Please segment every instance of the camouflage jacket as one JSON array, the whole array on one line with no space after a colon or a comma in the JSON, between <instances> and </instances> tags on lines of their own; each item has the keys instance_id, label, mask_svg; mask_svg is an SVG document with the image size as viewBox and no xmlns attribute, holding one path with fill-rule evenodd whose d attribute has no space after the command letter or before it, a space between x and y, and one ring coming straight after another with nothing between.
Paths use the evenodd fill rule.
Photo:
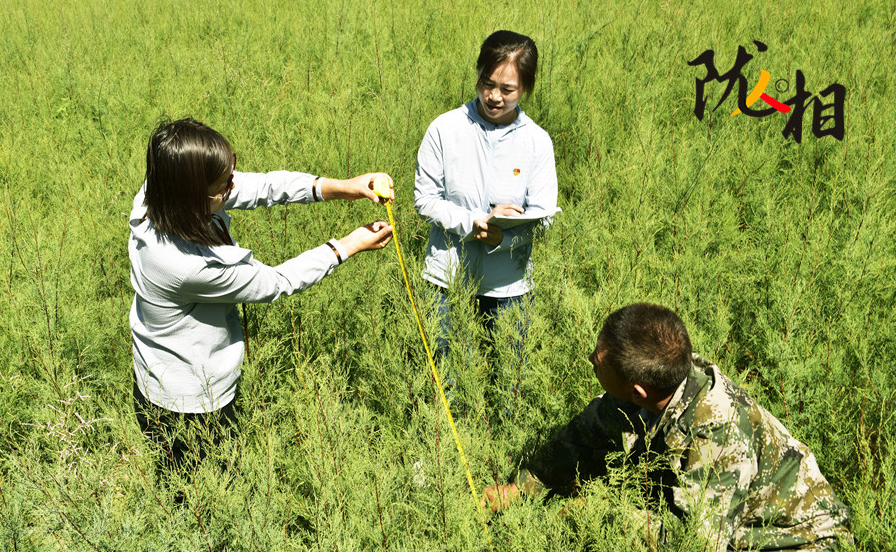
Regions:
<instances>
[{"instance_id":1,"label":"camouflage jacket","mask_svg":"<svg viewBox=\"0 0 896 552\"><path fill-rule=\"evenodd\" d=\"M608 453L621 452L642 462L650 462L647 467L653 482L651 493L665 501L677 516L693 515L705 539L733 549L782 549L793 548L823 550L836 546L838 537L851 539L845 525L847 515L807 447L792 437L779 421L706 360L694 354L694 365L661 414L653 415L631 403L618 400L606 394L593 400L586 409L547 441L520 470L515 481L525 495L538 496L545 491L562 495L575 493L581 482L606 473Z\"/></svg>"}]
</instances>

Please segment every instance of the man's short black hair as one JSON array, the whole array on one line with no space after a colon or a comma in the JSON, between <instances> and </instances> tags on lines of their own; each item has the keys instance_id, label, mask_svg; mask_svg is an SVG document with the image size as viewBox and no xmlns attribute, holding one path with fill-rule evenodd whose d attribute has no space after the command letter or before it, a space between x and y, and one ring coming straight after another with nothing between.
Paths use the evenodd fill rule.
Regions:
<instances>
[{"instance_id":1,"label":"man's short black hair","mask_svg":"<svg viewBox=\"0 0 896 552\"><path fill-rule=\"evenodd\" d=\"M692 348L686 327L676 313L665 307L648 303L638 303L619 309L609 315L598 337L598 348L606 351L602 360L615 370L620 377L629 383L645 384L660 392L673 391L686 377L690 369L692 360Z\"/></svg>"}]
</instances>

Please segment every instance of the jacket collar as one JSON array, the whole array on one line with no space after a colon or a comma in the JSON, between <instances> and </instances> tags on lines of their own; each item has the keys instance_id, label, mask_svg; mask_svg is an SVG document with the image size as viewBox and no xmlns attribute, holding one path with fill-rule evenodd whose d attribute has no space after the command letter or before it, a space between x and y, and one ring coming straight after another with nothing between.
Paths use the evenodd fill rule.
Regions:
<instances>
[{"instance_id":1,"label":"jacket collar","mask_svg":"<svg viewBox=\"0 0 896 552\"><path fill-rule=\"evenodd\" d=\"M507 125L496 125L485 120L479 113L477 107L479 100L476 98L463 105L464 112L470 120L488 130L500 129L508 131L514 130L527 124L530 120L521 109L518 105L515 109L518 115L516 119L511 123Z\"/></svg>"},{"instance_id":2,"label":"jacket collar","mask_svg":"<svg viewBox=\"0 0 896 552\"><path fill-rule=\"evenodd\" d=\"M713 377L715 365L694 353L690 372L683 382L679 385L663 412L655 428L670 428L678 423L694 405L695 399L709 387L713 386L715 378Z\"/></svg>"}]
</instances>

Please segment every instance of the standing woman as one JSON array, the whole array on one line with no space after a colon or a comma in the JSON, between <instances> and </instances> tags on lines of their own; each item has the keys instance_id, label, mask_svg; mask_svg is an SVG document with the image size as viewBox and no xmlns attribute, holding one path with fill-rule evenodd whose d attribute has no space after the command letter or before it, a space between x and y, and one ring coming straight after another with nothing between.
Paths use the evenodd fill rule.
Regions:
<instances>
[{"instance_id":1,"label":"standing woman","mask_svg":"<svg viewBox=\"0 0 896 552\"><path fill-rule=\"evenodd\" d=\"M477 98L462 106L439 116L429 127L420 146L415 177L415 210L431 223L422 277L436 286L439 294L442 335L438 348L443 355L448 345L446 338L450 325L446 288L459 276L476 287L478 309L488 330L493 330L495 319L504 311L518 305L526 311L533 288L531 254L533 233L537 227L549 225L557 206L557 182L552 142L548 134L517 107L522 95L531 93L535 82L538 53L535 44L529 37L509 31L496 31L483 42L477 62ZM494 216L522 216L540 219L503 230L490 218ZM520 353L529 317L525 315L517 347Z\"/></svg>"},{"instance_id":2,"label":"standing woman","mask_svg":"<svg viewBox=\"0 0 896 552\"><path fill-rule=\"evenodd\" d=\"M225 209L248 209L279 204L367 198L378 202L371 185L372 173L341 182L297 172L236 173L236 156L227 140L212 128L191 119L161 123L151 135L147 152L146 182L134 199L130 220L129 254L135 298L130 312L135 376L134 394L137 417L145 434L163 446L163 464L179 468L190 444L170 432L182 420L215 440L234 422L234 401L244 355L244 333L237 307L238 303L270 302L313 286L356 252L383 248L391 238L392 227L380 221L358 228L342 239L330 241L272 268L255 259L251 250L238 246L229 235L231 220Z\"/></svg>"}]
</instances>

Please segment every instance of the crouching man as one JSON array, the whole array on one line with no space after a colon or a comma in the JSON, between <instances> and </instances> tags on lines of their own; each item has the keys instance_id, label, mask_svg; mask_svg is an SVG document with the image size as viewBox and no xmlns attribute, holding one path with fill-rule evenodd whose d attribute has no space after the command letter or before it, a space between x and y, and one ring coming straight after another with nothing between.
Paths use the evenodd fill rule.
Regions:
<instances>
[{"instance_id":1,"label":"crouching man","mask_svg":"<svg viewBox=\"0 0 896 552\"><path fill-rule=\"evenodd\" d=\"M807 447L792 437L779 421L705 359L693 354L687 330L677 314L663 307L642 302L618 310L608 317L589 358L606 393L595 400L527 459L511 484L485 488L482 504L498 510L521 494L532 497L575 494L581 482L606 474L608 454L621 451L634 460L647 463L653 491L678 516L694 515L702 536L722 549L777 550L785 549L822 550L837 548L838 539L852 542L846 524L847 514Z\"/></svg>"}]
</instances>

